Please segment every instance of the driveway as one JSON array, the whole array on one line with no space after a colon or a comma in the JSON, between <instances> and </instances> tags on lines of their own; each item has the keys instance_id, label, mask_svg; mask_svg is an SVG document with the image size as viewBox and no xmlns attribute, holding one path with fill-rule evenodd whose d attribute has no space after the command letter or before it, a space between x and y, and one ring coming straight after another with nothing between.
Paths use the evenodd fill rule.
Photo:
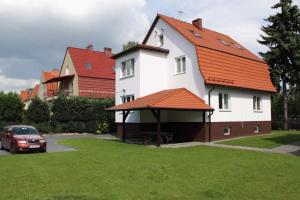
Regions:
<instances>
[{"instance_id":1,"label":"driveway","mask_svg":"<svg viewBox=\"0 0 300 200\"><path fill-rule=\"evenodd\" d=\"M101 135L83 134L54 134L50 135L45 135L45 137L47 141L47 152L61 152L76 151L76 149L59 144L58 143L59 140L67 139L71 139L90 138L94 138L111 140L118 139L114 137L114 136L106 134L107 135ZM10 155L10 153L6 151L2 150L0 150L0 155Z\"/></svg>"}]
</instances>

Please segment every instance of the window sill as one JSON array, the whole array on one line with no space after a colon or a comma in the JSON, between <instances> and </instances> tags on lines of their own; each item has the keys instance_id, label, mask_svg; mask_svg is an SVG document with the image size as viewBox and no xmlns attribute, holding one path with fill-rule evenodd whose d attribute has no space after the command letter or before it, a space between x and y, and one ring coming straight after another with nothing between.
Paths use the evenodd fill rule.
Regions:
<instances>
[{"instance_id":1,"label":"window sill","mask_svg":"<svg viewBox=\"0 0 300 200\"><path fill-rule=\"evenodd\" d=\"M263 111L261 110L253 110L254 113L263 113Z\"/></svg>"},{"instance_id":2,"label":"window sill","mask_svg":"<svg viewBox=\"0 0 300 200\"><path fill-rule=\"evenodd\" d=\"M176 73L174 74L175 76L178 75L186 74L186 72L179 72L181 73Z\"/></svg>"},{"instance_id":3,"label":"window sill","mask_svg":"<svg viewBox=\"0 0 300 200\"><path fill-rule=\"evenodd\" d=\"M120 80L121 80L133 77L135 75L128 75L130 76L121 77Z\"/></svg>"},{"instance_id":4,"label":"window sill","mask_svg":"<svg viewBox=\"0 0 300 200\"><path fill-rule=\"evenodd\" d=\"M219 112L231 112L231 110L219 109Z\"/></svg>"}]
</instances>

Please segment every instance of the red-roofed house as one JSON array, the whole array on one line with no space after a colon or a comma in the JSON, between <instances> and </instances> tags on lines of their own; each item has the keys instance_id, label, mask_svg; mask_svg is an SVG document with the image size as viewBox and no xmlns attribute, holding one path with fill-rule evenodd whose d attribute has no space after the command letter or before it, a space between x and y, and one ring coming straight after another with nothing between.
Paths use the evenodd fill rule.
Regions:
<instances>
[{"instance_id":1,"label":"red-roofed house","mask_svg":"<svg viewBox=\"0 0 300 200\"><path fill-rule=\"evenodd\" d=\"M59 76L59 70L55 69L51 70L53 71L43 71L41 75L40 86L39 92L38 94L39 98L40 98L44 100L50 100L54 97L57 96L58 87L58 83L56 82L49 83L47 84L43 84L43 82L44 82L57 77Z\"/></svg>"},{"instance_id":2,"label":"red-roofed house","mask_svg":"<svg viewBox=\"0 0 300 200\"><path fill-rule=\"evenodd\" d=\"M35 88L32 88L20 91L20 96L21 100L25 105L25 107L23 108L27 109L29 105L30 104L32 99L38 96L39 90L39 84L37 84L33 87Z\"/></svg>"},{"instance_id":3,"label":"red-roofed house","mask_svg":"<svg viewBox=\"0 0 300 200\"><path fill-rule=\"evenodd\" d=\"M112 57L111 59L112 53L110 48L104 48L104 52L96 51L93 50L93 46L91 44L85 49L70 47L67 48L62 66L58 77L54 77L42 83L46 84L58 82L58 93L62 93L68 96L70 95L75 96L98 98L114 97L115 87L115 77L114 70L115 62Z\"/></svg>"},{"instance_id":4,"label":"red-roofed house","mask_svg":"<svg viewBox=\"0 0 300 200\"><path fill-rule=\"evenodd\" d=\"M271 133L271 103L270 96L275 90L270 78L267 64L241 44L227 35L207 29L202 26L202 19L197 19L189 23L166 16L158 14L144 40L142 44L112 56L116 59L116 106L107 110L116 110L116 122L118 126L118 133L123 139L130 138L130 133L134 135L153 131L157 133L156 140L158 144L165 139L161 136L167 133L172 133L174 142L197 141L210 141L240 136Z\"/></svg>"}]
</instances>

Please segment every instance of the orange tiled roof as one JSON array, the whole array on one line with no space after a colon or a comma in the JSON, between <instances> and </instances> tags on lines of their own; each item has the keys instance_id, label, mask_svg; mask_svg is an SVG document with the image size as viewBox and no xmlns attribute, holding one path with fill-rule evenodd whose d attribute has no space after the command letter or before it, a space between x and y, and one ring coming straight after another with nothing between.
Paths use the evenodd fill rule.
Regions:
<instances>
[{"instance_id":1,"label":"orange tiled roof","mask_svg":"<svg viewBox=\"0 0 300 200\"><path fill-rule=\"evenodd\" d=\"M20 93L20 97L22 102L29 100L30 92L29 90L22 90Z\"/></svg>"},{"instance_id":2,"label":"orange tiled roof","mask_svg":"<svg viewBox=\"0 0 300 200\"><path fill-rule=\"evenodd\" d=\"M57 92L58 88L58 83L56 82L52 82L54 83L50 83L46 84L46 89L48 90L44 92L46 92L46 96L49 97L53 96ZM45 71L43 72L43 76L44 82L45 82L53 78L55 78L59 76L59 70L55 70L51 71Z\"/></svg>"},{"instance_id":3,"label":"orange tiled roof","mask_svg":"<svg viewBox=\"0 0 300 200\"><path fill-rule=\"evenodd\" d=\"M198 62L200 66L200 70L205 80L206 84L211 84L245 88L259 90L275 92L276 91L270 79L268 68L265 62L229 36L204 28L200 29L194 26L193 24L181 21L164 15L158 14L147 35L144 40L144 44L146 43L158 19L162 19L163 20L172 27L196 47ZM222 43L223 40L226 44Z\"/></svg>"},{"instance_id":4,"label":"orange tiled roof","mask_svg":"<svg viewBox=\"0 0 300 200\"><path fill-rule=\"evenodd\" d=\"M184 88L175 89L165 90L152 94L142 97L130 102L122 104L106 109L107 110L119 111L124 110L132 110L149 109L153 108L154 109L167 109L190 110L213 110L213 108L206 104L204 100Z\"/></svg>"},{"instance_id":5,"label":"orange tiled roof","mask_svg":"<svg viewBox=\"0 0 300 200\"><path fill-rule=\"evenodd\" d=\"M39 86L39 84L36 84L32 90L30 94L30 97L28 98L32 99L38 96Z\"/></svg>"}]
</instances>

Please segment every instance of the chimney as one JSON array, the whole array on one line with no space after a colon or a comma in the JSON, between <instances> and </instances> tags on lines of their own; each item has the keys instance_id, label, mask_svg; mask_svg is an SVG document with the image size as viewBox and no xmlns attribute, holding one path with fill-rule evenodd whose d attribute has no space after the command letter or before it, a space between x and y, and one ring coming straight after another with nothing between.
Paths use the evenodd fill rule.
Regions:
<instances>
[{"instance_id":1,"label":"chimney","mask_svg":"<svg viewBox=\"0 0 300 200\"><path fill-rule=\"evenodd\" d=\"M86 47L87 50L89 50L93 51L93 44L91 43L87 45L89 46Z\"/></svg>"},{"instance_id":2,"label":"chimney","mask_svg":"<svg viewBox=\"0 0 300 200\"><path fill-rule=\"evenodd\" d=\"M104 47L104 54L109 57L113 56L112 55L112 49L108 47Z\"/></svg>"},{"instance_id":3,"label":"chimney","mask_svg":"<svg viewBox=\"0 0 300 200\"><path fill-rule=\"evenodd\" d=\"M192 23L195 27L201 30L202 30L202 19L200 18L193 20Z\"/></svg>"}]
</instances>

